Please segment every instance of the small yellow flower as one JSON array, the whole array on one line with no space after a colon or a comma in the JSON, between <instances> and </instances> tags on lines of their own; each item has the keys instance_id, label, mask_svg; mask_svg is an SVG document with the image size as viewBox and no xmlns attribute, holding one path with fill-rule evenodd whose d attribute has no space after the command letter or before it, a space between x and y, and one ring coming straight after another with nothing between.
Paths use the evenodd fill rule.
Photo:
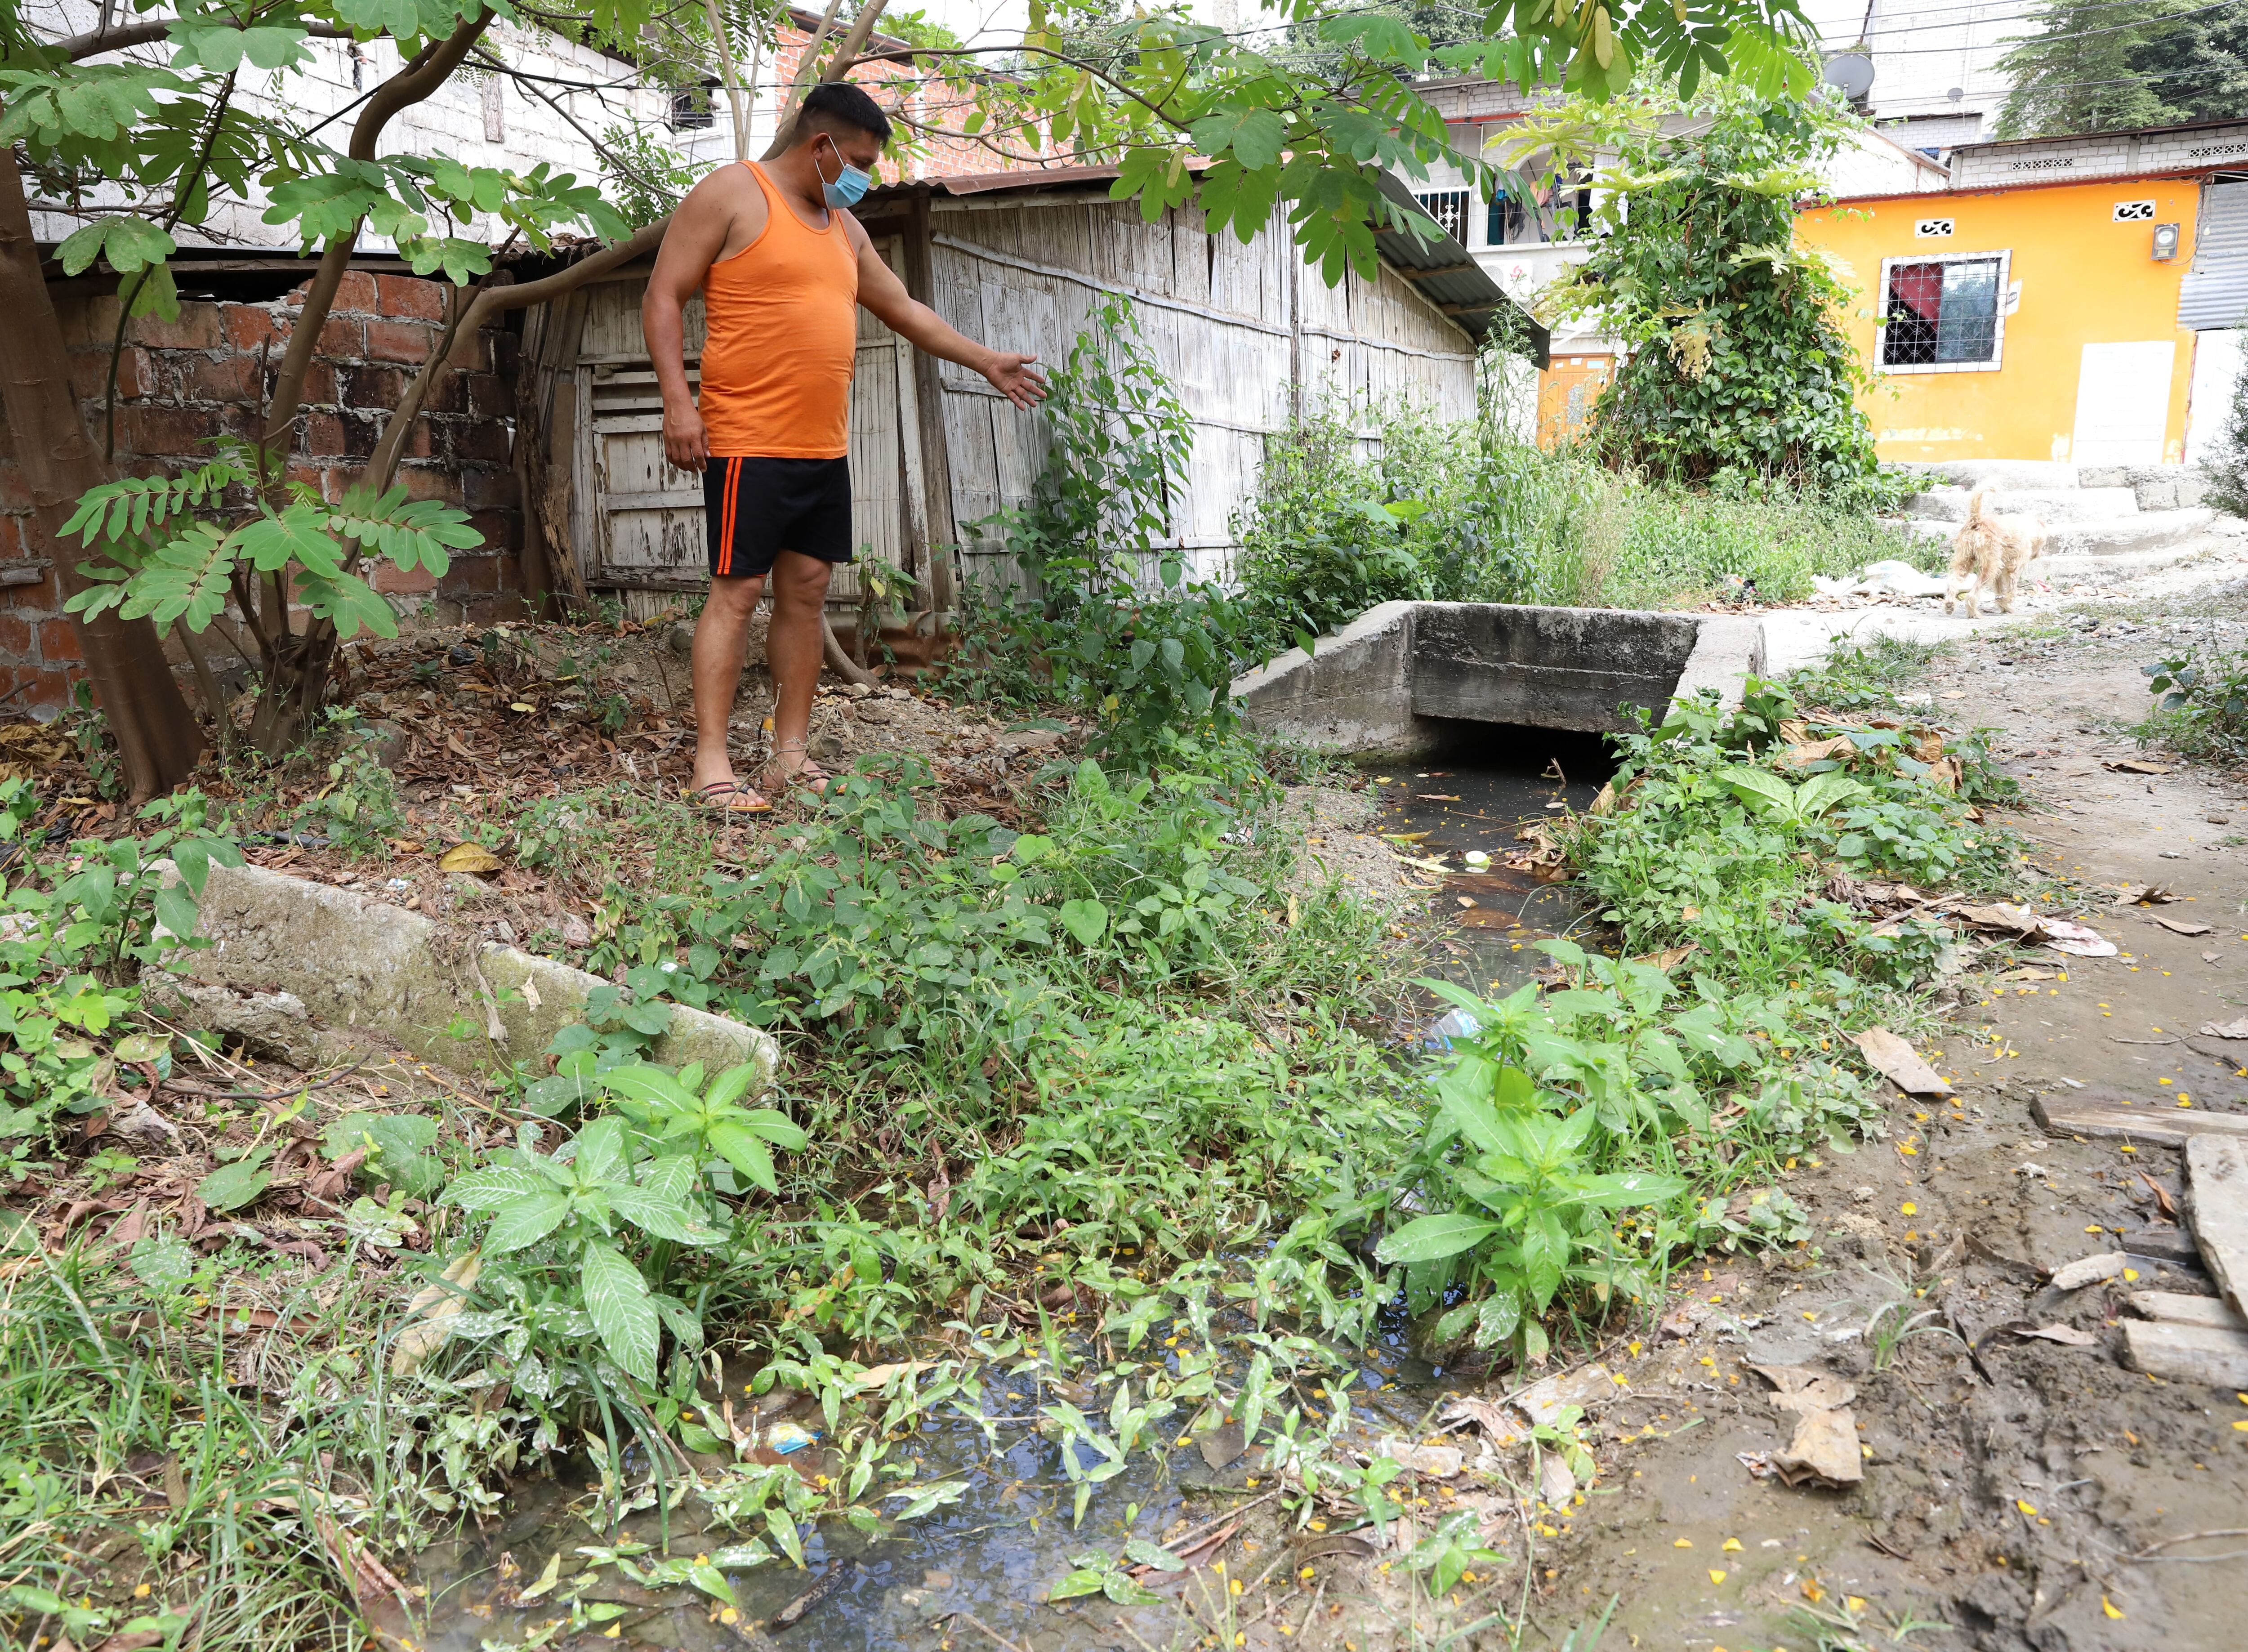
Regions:
<instances>
[{"instance_id":1,"label":"small yellow flower","mask_svg":"<svg viewBox=\"0 0 2248 1652\"><path fill-rule=\"evenodd\" d=\"M2025 1500L2016 1499L2016 1507L2025 1516L2034 1517L2039 1513L2036 1507Z\"/></svg>"},{"instance_id":2,"label":"small yellow flower","mask_svg":"<svg viewBox=\"0 0 2248 1652\"><path fill-rule=\"evenodd\" d=\"M2122 1619L2125 1614L2122 1610L2114 1606L2104 1593L2101 1601L2103 1613L2108 1619Z\"/></svg>"},{"instance_id":3,"label":"small yellow flower","mask_svg":"<svg viewBox=\"0 0 2248 1652\"><path fill-rule=\"evenodd\" d=\"M1728 1538L1721 1546L1724 1552L1743 1552L1744 1546L1737 1538Z\"/></svg>"},{"instance_id":4,"label":"small yellow flower","mask_svg":"<svg viewBox=\"0 0 2248 1652\"><path fill-rule=\"evenodd\" d=\"M1711 1585L1722 1585L1728 1574L1724 1569L1710 1568L1708 1573Z\"/></svg>"},{"instance_id":5,"label":"small yellow flower","mask_svg":"<svg viewBox=\"0 0 2248 1652\"><path fill-rule=\"evenodd\" d=\"M1683 1549L1689 1549L1694 1546L1689 1539L1681 1538L1674 1541L1674 1547Z\"/></svg>"}]
</instances>

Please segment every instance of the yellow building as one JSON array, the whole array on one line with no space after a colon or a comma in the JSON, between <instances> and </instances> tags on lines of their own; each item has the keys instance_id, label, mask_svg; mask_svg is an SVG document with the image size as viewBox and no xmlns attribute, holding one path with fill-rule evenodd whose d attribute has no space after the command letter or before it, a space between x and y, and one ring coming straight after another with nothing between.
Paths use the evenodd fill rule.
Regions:
<instances>
[{"instance_id":1,"label":"yellow building","mask_svg":"<svg viewBox=\"0 0 2248 1652\"><path fill-rule=\"evenodd\" d=\"M2177 463L2188 456L2189 422L2220 415L2209 403L2220 375L2228 390L2237 339L2215 327L2205 298L2181 308L2182 291L2208 293L2221 274L2206 257L2196 271L2197 227L2210 224L2210 253L2222 252L2229 289L2238 184L2210 179L2233 146L2192 143L2208 129L2171 129L2142 147L2184 163L2160 176L2124 166L2142 152L2141 134L1977 147L1954 161L1952 190L1860 197L1800 214L1798 241L1837 257L1855 296L1847 324L1876 382L1862 400L1884 461L2012 459L2108 465ZM2105 174L2062 182L2072 172Z\"/></svg>"}]
</instances>

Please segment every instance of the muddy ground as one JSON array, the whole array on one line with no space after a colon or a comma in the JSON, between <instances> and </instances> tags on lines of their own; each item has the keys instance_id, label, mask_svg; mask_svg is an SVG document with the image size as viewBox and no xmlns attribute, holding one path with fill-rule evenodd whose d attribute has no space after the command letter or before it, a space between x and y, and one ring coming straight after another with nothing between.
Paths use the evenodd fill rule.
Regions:
<instances>
[{"instance_id":1,"label":"muddy ground","mask_svg":"<svg viewBox=\"0 0 2248 1652\"><path fill-rule=\"evenodd\" d=\"M2248 1004L2248 778L2183 765L2155 777L2113 771L2105 763L2151 757L2124 733L2149 705L2142 667L2184 637L2243 630L2238 620L2161 620L1987 633L1956 645L1926 684L1949 721L2002 730L1999 751L2031 797L2008 820L2043 847L2042 864L2095 890L2168 884L2179 901L2096 912L2091 921L2122 949L2115 959L2026 958L2053 976L1970 992L1945 1018L1953 1031L1926 1053L1957 1085L1956 1101L1893 1105L1889 1137L1806 1166L1788 1189L1813 1213L1820 1256L1712 1267L1681 1297L1709 1310L1693 1337L1612 1360L1632 1395L1595 1414L1607 1435L1633 1436L1550 1559L1556 1596L1539 1615L1557 1636L1576 1612L1621 1596L1606 1645L1683 1649L1804 1646L1853 1619L1880 1645L1901 1621L1949 1622L1909 1635L1908 1644L1999 1649L2218 1649L2248 1644L2248 1395L2157 1380L2126 1368L2119 1325L2128 1290L2214 1291L2197 1264L2174 1262L2180 1153L2168 1146L2055 1137L2032 1114L2035 1098L2101 1091L2150 1108L2248 1109L2248 1045L2199 1037L2203 1022L2234 1020ZM1865 1479L1850 1491L1795 1488L1755 1477L1739 1458L1784 1445L1791 1430L1751 1366L1815 1366L1855 1383ZM2117 1247L2131 1251L2136 1278L2065 1293L2038 1284L2034 1270ZM1870 1313L1906 1290L1921 1325L1879 1373L1863 1331ZM2010 1328L2060 1325L2094 1339L2083 1347L2025 1336ZM2175 935L2158 918L2211 925L2205 936Z\"/></svg>"}]
</instances>

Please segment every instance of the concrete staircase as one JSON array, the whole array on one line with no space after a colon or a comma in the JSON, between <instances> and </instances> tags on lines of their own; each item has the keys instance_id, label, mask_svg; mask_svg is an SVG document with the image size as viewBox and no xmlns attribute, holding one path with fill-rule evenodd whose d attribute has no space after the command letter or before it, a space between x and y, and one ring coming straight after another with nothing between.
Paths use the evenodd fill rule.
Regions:
<instances>
[{"instance_id":1,"label":"concrete staircase","mask_svg":"<svg viewBox=\"0 0 2248 1652\"><path fill-rule=\"evenodd\" d=\"M1926 476L1928 486L1906 502L1907 526L1914 531L1949 540L1965 517L1972 493L1983 490L1986 513L2032 517L2046 524L2049 536L2039 574L2054 583L2106 580L2144 573L2183 560L2218 519L2218 513L2201 504L2206 484L2199 470L2184 466L2095 467L2031 461L1956 461L1910 468Z\"/></svg>"}]
</instances>

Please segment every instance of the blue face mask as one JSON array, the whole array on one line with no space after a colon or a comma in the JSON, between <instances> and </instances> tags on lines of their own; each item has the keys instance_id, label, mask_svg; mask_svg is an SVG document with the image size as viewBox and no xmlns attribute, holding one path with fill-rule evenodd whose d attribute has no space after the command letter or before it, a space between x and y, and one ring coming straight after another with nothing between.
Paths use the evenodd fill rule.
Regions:
<instances>
[{"instance_id":1,"label":"blue face mask","mask_svg":"<svg viewBox=\"0 0 2248 1652\"><path fill-rule=\"evenodd\" d=\"M873 180L871 174L844 161L832 137L822 134L822 138L834 152L840 167L839 177L831 182L821 174L824 198L829 208L847 209L858 203L871 186Z\"/></svg>"}]
</instances>

